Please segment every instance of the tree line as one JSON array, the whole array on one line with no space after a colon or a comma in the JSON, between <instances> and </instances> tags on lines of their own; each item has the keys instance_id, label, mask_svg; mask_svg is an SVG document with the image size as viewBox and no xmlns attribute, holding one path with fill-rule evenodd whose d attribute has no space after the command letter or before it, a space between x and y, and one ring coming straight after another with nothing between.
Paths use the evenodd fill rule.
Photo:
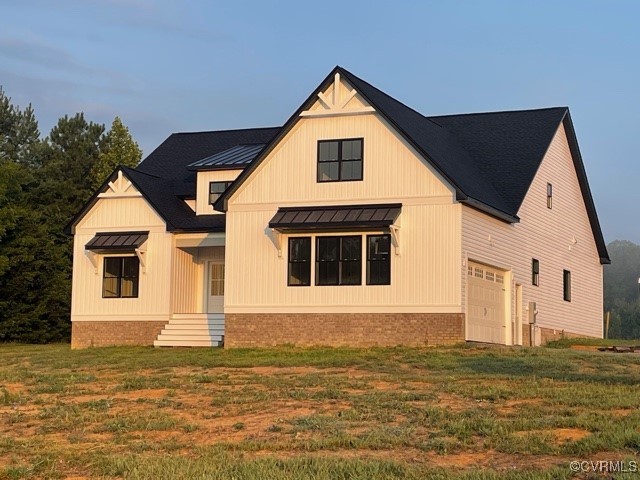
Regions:
<instances>
[{"instance_id":1,"label":"tree line","mask_svg":"<svg viewBox=\"0 0 640 480\"><path fill-rule=\"evenodd\" d=\"M108 131L104 125L87 120L83 113L62 117L44 139L40 134L35 112L30 104L24 109L14 104L0 87L0 341L43 343L68 340L70 336L70 314L72 255L72 238L63 232L65 226L118 164L134 166L140 162L142 152L121 120L117 116Z\"/></svg>"},{"instance_id":2,"label":"tree line","mask_svg":"<svg viewBox=\"0 0 640 480\"><path fill-rule=\"evenodd\" d=\"M605 266L604 273L604 304L605 312L610 312L609 338L640 339L640 245L624 240L617 240L612 242L607 246L611 261L610 265Z\"/></svg>"}]
</instances>

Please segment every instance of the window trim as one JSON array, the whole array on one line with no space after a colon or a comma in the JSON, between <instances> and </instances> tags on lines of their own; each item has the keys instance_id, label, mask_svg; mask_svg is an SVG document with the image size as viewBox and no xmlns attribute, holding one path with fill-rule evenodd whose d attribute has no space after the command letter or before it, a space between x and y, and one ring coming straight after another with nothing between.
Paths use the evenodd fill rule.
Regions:
<instances>
[{"instance_id":1,"label":"window trim","mask_svg":"<svg viewBox=\"0 0 640 480\"><path fill-rule=\"evenodd\" d=\"M103 268L102 275L102 298L105 299L139 298L140 262L139 258L135 255L121 255L117 256L111 255L106 255L103 257L102 268ZM118 259L120 262L120 275L116 277L106 277L106 261L113 259ZM124 261L127 259L134 259L137 264L137 275L134 277L125 277L124 274L125 269L124 266ZM108 278L117 278L117 295L112 296L110 295L105 295L105 280ZM122 282L126 279L133 279L135 287L134 290L136 295L122 295Z\"/></svg>"},{"instance_id":2,"label":"window trim","mask_svg":"<svg viewBox=\"0 0 640 480\"><path fill-rule=\"evenodd\" d=\"M553 205L553 186L552 184L548 182L547 185L547 207L548 209L552 209Z\"/></svg>"},{"instance_id":3,"label":"window trim","mask_svg":"<svg viewBox=\"0 0 640 480\"><path fill-rule=\"evenodd\" d=\"M387 285L391 285L391 259L392 255L391 253L392 249L391 234L370 234L366 235L366 285L370 285L375 286L380 285L382 286ZM386 261L382 260L370 260L369 242L370 238L375 237L387 237L389 244L389 252L388 257ZM374 283L370 282L370 262L385 262L388 266L388 282L384 283Z\"/></svg>"},{"instance_id":4,"label":"window trim","mask_svg":"<svg viewBox=\"0 0 640 480\"><path fill-rule=\"evenodd\" d=\"M229 187L233 182L234 181L210 181L209 183L208 200L208 204L213 206L217 200ZM217 192L212 192L212 186L215 184L224 184L225 186L223 191L219 193ZM211 195L214 194L218 195L215 200L211 201Z\"/></svg>"},{"instance_id":5,"label":"window trim","mask_svg":"<svg viewBox=\"0 0 640 480\"><path fill-rule=\"evenodd\" d=\"M317 140L317 155L316 162L317 166L316 177L317 183L331 183L340 182L363 181L364 177L364 137L357 137L353 138ZM356 161L354 159L346 160L342 160L342 147L343 143L348 141L360 141L361 149L361 156L360 160L361 164L360 178L342 179L342 162ZM338 159L334 161L330 161L320 162L320 145L323 143L329 143L331 142L338 142ZM338 179L322 180L320 172L320 164L337 163L338 165Z\"/></svg>"},{"instance_id":6,"label":"window trim","mask_svg":"<svg viewBox=\"0 0 640 480\"><path fill-rule=\"evenodd\" d=\"M356 234L354 235L320 235L315 237L315 257L314 261L315 271L315 286L362 286L362 234ZM327 261L322 261L318 259L319 243L321 239L329 239L329 238L338 240L337 250L336 254L337 260ZM359 260L342 260L342 241L346 238L358 238L360 247L359 250ZM337 277L337 283L320 283L319 263L337 263L338 268ZM343 262L353 263L357 262L360 264L359 275L359 279L358 283L342 283Z\"/></svg>"},{"instance_id":7,"label":"window trim","mask_svg":"<svg viewBox=\"0 0 640 480\"><path fill-rule=\"evenodd\" d=\"M535 258L532 258L532 266L531 270L532 276L531 280L533 286L539 286L539 279L540 267L539 260Z\"/></svg>"},{"instance_id":8,"label":"window trim","mask_svg":"<svg viewBox=\"0 0 640 480\"><path fill-rule=\"evenodd\" d=\"M563 270L563 297L564 301L569 302L571 302L571 288L572 284L571 279L571 271L564 269Z\"/></svg>"},{"instance_id":9,"label":"window trim","mask_svg":"<svg viewBox=\"0 0 640 480\"><path fill-rule=\"evenodd\" d=\"M287 258L287 286L294 287L304 287L311 286L311 278L312 274L311 270L313 253L312 250L312 236L297 236L295 237L289 237L287 245L288 245ZM291 258L291 254L292 250L291 245L293 240L308 240L309 246L309 257L307 261L300 261L292 262ZM309 272L307 283L293 284L291 282L291 267L292 263L298 264L301 263L309 263Z\"/></svg>"}]
</instances>

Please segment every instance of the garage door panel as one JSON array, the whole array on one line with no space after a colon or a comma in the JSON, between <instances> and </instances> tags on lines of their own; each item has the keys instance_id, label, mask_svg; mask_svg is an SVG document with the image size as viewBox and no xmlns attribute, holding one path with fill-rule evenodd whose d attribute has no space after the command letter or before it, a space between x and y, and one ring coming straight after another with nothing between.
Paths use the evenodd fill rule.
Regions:
<instances>
[{"instance_id":1,"label":"garage door panel","mask_svg":"<svg viewBox=\"0 0 640 480\"><path fill-rule=\"evenodd\" d=\"M504 272L487 266L470 262L468 269L468 297L467 320L467 340L494 343L505 343L506 328L505 319L505 303Z\"/></svg>"}]
</instances>

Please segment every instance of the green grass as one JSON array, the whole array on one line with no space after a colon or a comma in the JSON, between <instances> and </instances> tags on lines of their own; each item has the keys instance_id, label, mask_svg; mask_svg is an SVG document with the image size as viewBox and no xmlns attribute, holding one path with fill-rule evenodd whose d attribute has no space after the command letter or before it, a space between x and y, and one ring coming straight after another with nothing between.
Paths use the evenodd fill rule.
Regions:
<instances>
[{"instance_id":1,"label":"green grass","mask_svg":"<svg viewBox=\"0 0 640 480\"><path fill-rule=\"evenodd\" d=\"M573 350L571 341L556 342L553 348L516 348L463 345L448 348L302 349L293 348L232 350L202 349L105 348L71 351L67 345L34 346L0 345L0 478L62 478L73 476L108 478L265 478L362 479L440 478L444 479L517 478L544 479L575 478L568 468L571 460L624 460L640 455L640 356Z\"/></svg>"}]
</instances>

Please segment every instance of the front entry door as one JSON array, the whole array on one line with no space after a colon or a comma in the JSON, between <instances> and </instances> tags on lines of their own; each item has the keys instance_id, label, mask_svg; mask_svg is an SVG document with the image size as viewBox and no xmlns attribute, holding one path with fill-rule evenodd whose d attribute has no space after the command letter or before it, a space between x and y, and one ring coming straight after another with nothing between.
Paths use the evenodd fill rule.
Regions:
<instances>
[{"instance_id":1,"label":"front entry door","mask_svg":"<svg viewBox=\"0 0 640 480\"><path fill-rule=\"evenodd\" d=\"M208 262L207 285L207 313L223 313L224 309L224 272L225 268L224 263L218 262Z\"/></svg>"}]
</instances>

